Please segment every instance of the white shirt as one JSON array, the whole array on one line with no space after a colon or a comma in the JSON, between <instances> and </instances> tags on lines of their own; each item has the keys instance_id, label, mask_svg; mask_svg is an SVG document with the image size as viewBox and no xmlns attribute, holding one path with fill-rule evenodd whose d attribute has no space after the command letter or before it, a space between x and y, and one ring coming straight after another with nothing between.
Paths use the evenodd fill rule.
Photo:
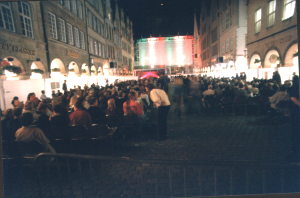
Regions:
<instances>
[{"instance_id":1,"label":"white shirt","mask_svg":"<svg viewBox=\"0 0 300 198\"><path fill-rule=\"evenodd\" d=\"M16 141L25 142L37 141L38 142L46 148L47 148L47 150L53 153L55 153L55 152L54 148L48 143L50 142L41 129L37 128L38 127L31 126L25 127L23 126L17 130L15 134L16 140Z\"/></svg>"},{"instance_id":2,"label":"white shirt","mask_svg":"<svg viewBox=\"0 0 300 198\"><path fill-rule=\"evenodd\" d=\"M169 98L165 91L161 89L152 89L150 92L150 97L152 101L157 108L161 106L169 106L170 104Z\"/></svg>"}]
</instances>

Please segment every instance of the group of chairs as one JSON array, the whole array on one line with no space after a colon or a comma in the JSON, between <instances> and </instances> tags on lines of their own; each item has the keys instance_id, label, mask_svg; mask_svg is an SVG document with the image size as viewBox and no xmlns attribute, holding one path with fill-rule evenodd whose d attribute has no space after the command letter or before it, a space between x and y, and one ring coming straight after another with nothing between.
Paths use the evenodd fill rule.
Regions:
<instances>
[{"instance_id":1,"label":"group of chairs","mask_svg":"<svg viewBox=\"0 0 300 198\"><path fill-rule=\"evenodd\" d=\"M152 130L153 132L153 126L150 127L149 124L143 125L140 121L130 118L124 121L120 126L116 127L110 127L106 125L93 124L88 128L81 126L68 126L60 131L54 131L52 135L48 135L49 140L51 145L55 148L56 152L61 153L93 154L98 154L102 151L106 149L112 149L111 147L117 144L130 140L134 140L138 138L149 138ZM28 142L28 143L13 141L7 141L3 140L3 156L19 156L34 155L41 152L45 150L42 145L36 142Z\"/></svg>"},{"instance_id":2,"label":"group of chairs","mask_svg":"<svg viewBox=\"0 0 300 198\"><path fill-rule=\"evenodd\" d=\"M236 115L263 115L270 111L270 104L268 100L264 99L259 96L254 97L244 98L240 100L226 100L225 98L221 98L221 99L215 95L211 95L209 96L205 96L202 101L201 103L202 111L209 114L211 113L215 114Z\"/></svg>"}]
</instances>

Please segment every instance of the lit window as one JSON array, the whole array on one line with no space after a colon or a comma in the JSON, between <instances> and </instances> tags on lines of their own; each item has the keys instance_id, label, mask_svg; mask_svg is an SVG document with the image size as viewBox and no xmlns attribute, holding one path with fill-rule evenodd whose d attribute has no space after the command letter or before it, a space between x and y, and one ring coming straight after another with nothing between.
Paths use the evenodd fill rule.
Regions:
<instances>
[{"instance_id":1,"label":"lit window","mask_svg":"<svg viewBox=\"0 0 300 198\"><path fill-rule=\"evenodd\" d=\"M93 39L89 37L89 50L91 54L94 54Z\"/></svg>"},{"instance_id":2,"label":"lit window","mask_svg":"<svg viewBox=\"0 0 300 198\"><path fill-rule=\"evenodd\" d=\"M63 6L65 4L64 0L60 0L59 3Z\"/></svg>"},{"instance_id":3,"label":"lit window","mask_svg":"<svg viewBox=\"0 0 300 198\"><path fill-rule=\"evenodd\" d=\"M282 21L283 20L287 19L293 16L294 14L296 3L296 1L294 0L284 0L283 15Z\"/></svg>"},{"instance_id":4,"label":"lit window","mask_svg":"<svg viewBox=\"0 0 300 198\"><path fill-rule=\"evenodd\" d=\"M77 14L77 7L76 0L75 1L73 0L71 2L70 0L71 8L72 12L75 14Z\"/></svg>"},{"instance_id":5,"label":"lit window","mask_svg":"<svg viewBox=\"0 0 300 198\"><path fill-rule=\"evenodd\" d=\"M63 42L66 42L66 36L65 21L63 19L59 18L58 19L58 28L59 40Z\"/></svg>"},{"instance_id":6,"label":"lit window","mask_svg":"<svg viewBox=\"0 0 300 198\"><path fill-rule=\"evenodd\" d=\"M70 4L70 0L65 0L65 6L69 11L71 7Z\"/></svg>"},{"instance_id":7,"label":"lit window","mask_svg":"<svg viewBox=\"0 0 300 198\"><path fill-rule=\"evenodd\" d=\"M263 10L259 9L255 12L255 33L259 33L261 30L261 11Z\"/></svg>"},{"instance_id":8,"label":"lit window","mask_svg":"<svg viewBox=\"0 0 300 198\"><path fill-rule=\"evenodd\" d=\"M49 26L49 33L51 37L51 38L56 39L57 39L57 28L56 21L56 17L53 13L49 12L48 11Z\"/></svg>"},{"instance_id":9,"label":"lit window","mask_svg":"<svg viewBox=\"0 0 300 198\"><path fill-rule=\"evenodd\" d=\"M80 48L80 43L79 32L78 28L75 27L74 30L75 44L76 47Z\"/></svg>"},{"instance_id":10,"label":"lit window","mask_svg":"<svg viewBox=\"0 0 300 198\"><path fill-rule=\"evenodd\" d=\"M83 19L83 11L82 4L79 0L78 5L78 15L80 19Z\"/></svg>"},{"instance_id":11,"label":"lit window","mask_svg":"<svg viewBox=\"0 0 300 198\"><path fill-rule=\"evenodd\" d=\"M102 45L103 44L99 43L98 48L98 52L100 57L102 57Z\"/></svg>"},{"instance_id":12,"label":"lit window","mask_svg":"<svg viewBox=\"0 0 300 198\"><path fill-rule=\"evenodd\" d=\"M21 24L22 30L22 34L28 37L33 37L32 23L31 16L31 11L29 3L25 2L18 2L20 17Z\"/></svg>"},{"instance_id":13,"label":"lit window","mask_svg":"<svg viewBox=\"0 0 300 198\"><path fill-rule=\"evenodd\" d=\"M102 57L106 58L106 55L105 46L106 45L102 44Z\"/></svg>"},{"instance_id":14,"label":"lit window","mask_svg":"<svg viewBox=\"0 0 300 198\"><path fill-rule=\"evenodd\" d=\"M275 21L275 17L276 5L276 0L273 0L269 2L268 9L268 26L270 26L274 25Z\"/></svg>"},{"instance_id":15,"label":"lit window","mask_svg":"<svg viewBox=\"0 0 300 198\"><path fill-rule=\"evenodd\" d=\"M72 25L68 23L67 24L68 39L68 43L72 45L74 45L73 29Z\"/></svg>"},{"instance_id":16,"label":"lit window","mask_svg":"<svg viewBox=\"0 0 300 198\"><path fill-rule=\"evenodd\" d=\"M85 49L85 37L83 32L81 30L80 33L81 41L80 39L81 43L81 48L84 49Z\"/></svg>"},{"instance_id":17,"label":"lit window","mask_svg":"<svg viewBox=\"0 0 300 198\"><path fill-rule=\"evenodd\" d=\"M6 2L1 2L0 5L0 28L6 29L7 30L15 32L14 31L14 26L12 14L11 10L10 3Z\"/></svg>"},{"instance_id":18,"label":"lit window","mask_svg":"<svg viewBox=\"0 0 300 198\"><path fill-rule=\"evenodd\" d=\"M97 55L98 55L98 46L97 41L94 41L94 54Z\"/></svg>"}]
</instances>

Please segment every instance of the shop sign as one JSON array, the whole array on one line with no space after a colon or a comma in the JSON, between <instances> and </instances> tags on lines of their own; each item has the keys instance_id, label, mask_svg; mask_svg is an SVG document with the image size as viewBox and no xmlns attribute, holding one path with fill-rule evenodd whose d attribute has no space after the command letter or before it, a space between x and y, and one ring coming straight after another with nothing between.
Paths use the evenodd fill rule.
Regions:
<instances>
[{"instance_id":1,"label":"shop sign","mask_svg":"<svg viewBox=\"0 0 300 198\"><path fill-rule=\"evenodd\" d=\"M102 63L101 59L97 58L92 58L93 62L96 63Z\"/></svg>"},{"instance_id":2,"label":"shop sign","mask_svg":"<svg viewBox=\"0 0 300 198\"><path fill-rule=\"evenodd\" d=\"M15 45L6 43L0 43L0 49L5 50L11 52L15 52L29 55L33 55L31 56L35 55L35 50L28 49L28 48Z\"/></svg>"},{"instance_id":3,"label":"shop sign","mask_svg":"<svg viewBox=\"0 0 300 198\"><path fill-rule=\"evenodd\" d=\"M72 57L70 58L78 59L80 56L80 54L76 52L68 50L66 52L67 56Z\"/></svg>"}]
</instances>

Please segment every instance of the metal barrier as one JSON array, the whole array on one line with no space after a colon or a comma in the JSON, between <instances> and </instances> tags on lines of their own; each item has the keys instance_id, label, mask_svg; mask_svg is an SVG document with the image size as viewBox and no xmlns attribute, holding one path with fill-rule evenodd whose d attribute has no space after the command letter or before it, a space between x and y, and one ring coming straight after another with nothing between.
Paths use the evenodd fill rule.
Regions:
<instances>
[{"instance_id":1,"label":"metal barrier","mask_svg":"<svg viewBox=\"0 0 300 198\"><path fill-rule=\"evenodd\" d=\"M256 162L245 161L241 162L210 162L188 161L141 160L137 160L124 158L97 157L93 156L66 154L41 154L30 161L22 159L18 163L11 161L6 161L5 166L6 175L5 182L5 192L6 198L17 197L28 197L49 198L68 197L72 198L123 197L137 198L184 197L216 196L231 195L260 194L271 193L288 193L300 191L299 172L299 165L283 164L260 164Z\"/></svg>"}]
</instances>

